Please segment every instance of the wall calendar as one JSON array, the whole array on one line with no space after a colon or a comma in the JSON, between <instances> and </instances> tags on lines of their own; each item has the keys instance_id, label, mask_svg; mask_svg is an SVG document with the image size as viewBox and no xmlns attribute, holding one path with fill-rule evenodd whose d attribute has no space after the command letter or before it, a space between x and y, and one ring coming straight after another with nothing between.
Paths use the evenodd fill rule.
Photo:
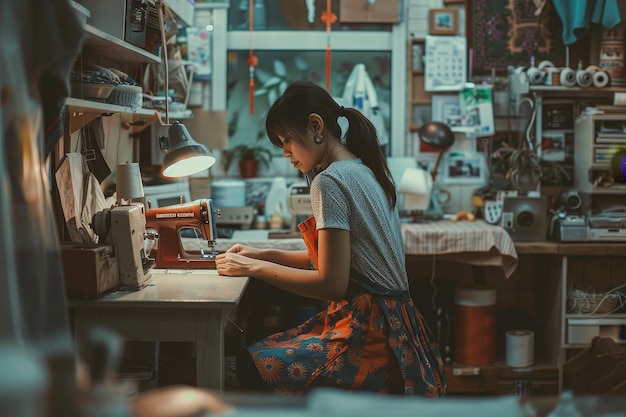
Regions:
<instances>
[{"instance_id":1,"label":"wall calendar","mask_svg":"<svg viewBox=\"0 0 626 417\"><path fill-rule=\"evenodd\" d=\"M461 36L427 36L425 42L425 52L424 65L425 75L424 86L426 91L459 91L463 89L467 81L467 45L466 38Z\"/></svg>"}]
</instances>

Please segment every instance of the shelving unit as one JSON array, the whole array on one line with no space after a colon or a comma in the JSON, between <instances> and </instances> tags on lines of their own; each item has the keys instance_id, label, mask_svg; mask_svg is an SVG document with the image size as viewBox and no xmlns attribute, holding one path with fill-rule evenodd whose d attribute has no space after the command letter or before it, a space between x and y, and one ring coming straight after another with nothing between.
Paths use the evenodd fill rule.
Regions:
<instances>
[{"instance_id":1,"label":"shelving unit","mask_svg":"<svg viewBox=\"0 0 626 417\"><path fill-rule=\"evenodd\" d=\"M413 132L419 130L419 123L416 122L417 119L416 114L420 106L430 106L432 94L424 90L424 81L425 73L423 65L423 56L425 52L425 39L421 38L411 38L408 43L408 95L408 108L409 132Z\"/></svg>"},{"instance_id":2,"label":"shelving unit","mask_svg":"<svg viewBox=\"0 0 626 417\"><path fill-rule=\"evenodd\" d=\"M97 54L106 58L120 62L139 63L161 63L161 58L154 54L115 37L99 29L88 24L84 24L83 26L87 35L82 48L90 54Z\"/></svg>"},{"instance_id":3,"label":"shelving unit","mask_svg":"<svg viewBox=\"0 0 626 417\"><path fill-rule=\"evenodd\" d=\"M564 363L579 351L590 346L593 337L600 336L607 337L602 330L626 325L626 314L619 313L599 314L581 314L569 313L567 304L568 294L572 288L591 289L597 292L606 292L616 287L619 282L623 281L623 273L622 269L625 264L623 257L626 244L614 243L596 243L588 245L593 253L586 257L578 255L574 256L565 252L562 257L561 290L561 312L563 313L561 321L559 361L560 377L560 391L566 388L562 368ZM579 265L587 262L602 263L602 270L590 268L591 272Z\"/></svg>"},{"instance_id":4,"label":"shelving unit","mask_svg":"<svg viewBox=\"0 0 626 417\"><path fill-rule=\"evenodd\" d=\"M609 139L598 137L602 126L606 123L618 123L626 125L626 111L623 113L595 114L582 117L576 121L575 134L575 147L574 151L575 161L575 187L582 192L594 194L626 194L626 184L620 184L607 187L600 185L595 185L596 180L610 170L610 159L617 149L622 149L626 147L626 131Z\"/></svg>"},{"instance_id":5,"label":"shelving unit","mask_svg":"<svg viewBox=\"0 0 626 417\"><path fill-rule=\"evenodd\" d=\"M573 243L543 242L515 242L518 254L534 257L541 254L547 255L556 262L558 280L554 284L554 290L550 289L547 300L555 303L552 314L545 319L547 343L553 346L552 352L546 352L558 370L559 393L567 388L564 380L563 367L566 361L580 350L590 346L593 337L600 334L600 327L626 325L626 313L594 314L580 314L568 312L568 294L571 289L592 289L598 292L607 292L623 282L623 269L626 264L623 255L626 248L626 243L617 242ZM584 343L569 343L572 336L570 325L586 326Z\"/></svg>"}]
</instances>

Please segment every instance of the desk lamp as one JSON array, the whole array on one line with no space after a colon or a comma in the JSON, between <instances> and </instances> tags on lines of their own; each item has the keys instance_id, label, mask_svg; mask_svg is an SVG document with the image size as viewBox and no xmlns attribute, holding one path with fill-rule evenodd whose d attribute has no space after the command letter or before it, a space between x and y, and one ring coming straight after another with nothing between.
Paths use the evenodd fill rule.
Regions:
<instances>
[{"instance_id":1,"label":"desk lamp","mask_svg":"<svg viewBox=\"0 0 626 417\"><path fill-rule=\"evenodd\" d=\"M168 137L159 137L159 144L161 149L164 154L162 174L167 177L179 177L188 176L209 168L216 162L215 158L204 144L199 143L194 140L185 126L181 123L177 121L171 124L169 121L169 99L168 95L169 87L169 72L167 46L167 42L165 33L164 14L163 10L166 6L163 1L159 1L158 5L163 53L165 88L166 95L165 104L165 123L162 122L157 112L157 117L163 126L169 126L168 133Z\"/></svg>"},{"instance_id":2,"label":"desk lamp","mask_svg":"<svg viewBox=\"0 0 626 417\"><path fill-rule=\"evenodd\" d=\"M439 219L443 217L443 211L440 206L439 197L441 193L440 188L436 182L436 178L439 166L444 152L454 143L455 139L454 134L450 128L444 123L434 121L422 125L418 131L419 139L424 143L432 147L440 149L434 166L431 172L432 182L432 187L430 197L430 204L428 209L424 212L424 216L433 219Z\"/></svg>"}]
</instances>

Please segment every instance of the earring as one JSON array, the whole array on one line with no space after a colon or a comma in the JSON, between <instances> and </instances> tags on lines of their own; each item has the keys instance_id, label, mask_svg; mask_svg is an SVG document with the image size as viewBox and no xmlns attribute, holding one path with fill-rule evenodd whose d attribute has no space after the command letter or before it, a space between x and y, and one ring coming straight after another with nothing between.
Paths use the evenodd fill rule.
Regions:
<instances>
[{"instance_id":1,"label":"earring","mask_svg":"<svg viewBox=\"0 0 626 417\"><path fill-rule=\"evenodd\" d=\"M320 134L319 133L315 134L313 139L315 144L321 145L324 141L324 137Z\"/></svg>"}]
</instances>

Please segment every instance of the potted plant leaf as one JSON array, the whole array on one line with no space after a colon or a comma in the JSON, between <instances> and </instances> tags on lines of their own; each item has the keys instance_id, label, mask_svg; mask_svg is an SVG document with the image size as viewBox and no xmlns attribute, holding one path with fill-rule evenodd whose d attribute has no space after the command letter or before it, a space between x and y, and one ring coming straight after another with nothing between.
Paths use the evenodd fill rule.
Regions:
<instances>
[{"instance_id":1,"label":"potted plant leaf","mask_svg":"<svg viewBox=\"0 0 626 417\"><path fill-rule=\"evenodd\" d=\"M261 163L269 169L272 158L272 154L269 149L255 141L256 142L240 144L224 151L221 156L224 172L228 171L234 161L238 160L240 174L241 178L257 178Z\"/></svg>"},{"instance_id":2,"label":"potted plant leaf","mask_svg":"<svg viewBox=\"0 0 626 417\"><path fill-rule=\"evenodd\" d=\"M530 191L538 190L539 184L545 181L550 183L550 185L561 185L566 183L571 179L566 170L559 164L555 162L547 161L541 159L534 150L527 146L512 147L505 144L491 155L491 166L490 181L495 189L504 189L511 188L525 194Z\"/></svg>"}]
</instances>

